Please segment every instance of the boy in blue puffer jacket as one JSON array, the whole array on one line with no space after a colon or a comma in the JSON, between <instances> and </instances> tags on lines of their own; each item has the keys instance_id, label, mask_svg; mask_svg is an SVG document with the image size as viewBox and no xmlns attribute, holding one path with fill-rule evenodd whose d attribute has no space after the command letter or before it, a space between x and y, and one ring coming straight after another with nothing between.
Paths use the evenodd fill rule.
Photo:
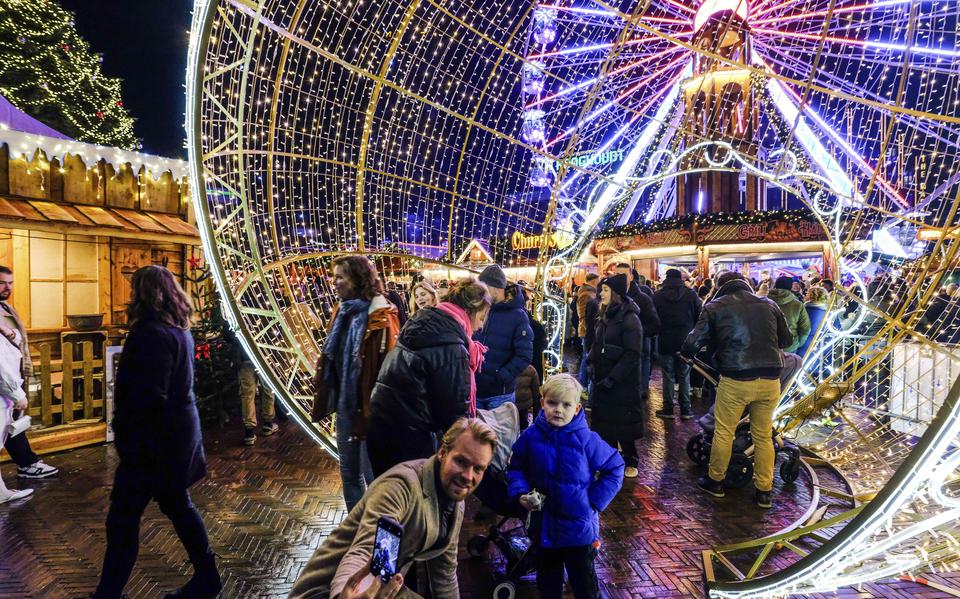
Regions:
<instances>
[{"instance_id":1,"label":"boy in blue puffer jacket","mask_svg":"<svg viewBox=\"0 0 960 599\"><path fill-rule=\"evenodd\" d=\"M599 590L594 564L599 544L599 514L612 500L622 485L625 464L619 453L588 428L580 403L581 386L572 375L561 374L550 377L541 389L541 411L534 424L524 431L513 446L513 453L508 471L510 496L528 510L542 509L542 523L539 541L537 579L540 596L545 599L560 599L563 589L563 574L565 567L576 599L598 598ZM542 506L538 506L534 490L544 495Z\"/></svg>"}]
</instances>

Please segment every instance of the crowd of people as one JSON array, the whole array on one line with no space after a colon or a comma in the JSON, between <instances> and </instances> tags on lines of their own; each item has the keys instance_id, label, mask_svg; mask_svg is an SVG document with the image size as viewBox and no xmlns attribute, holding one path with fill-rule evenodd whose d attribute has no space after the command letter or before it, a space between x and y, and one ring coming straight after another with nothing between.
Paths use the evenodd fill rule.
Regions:
<instances>
[{"instance_id":1,"label":"crowd of people","mask_svg":"<svg viewBox=\"0 0 960 599\"><path fill-rule=\"evenodd\" d=\"M465 500L474 493L499 513L534 516L528 532L537 549L537 584L542 598L560 598L565 574L577 599L600 596L594 564L599 550L599 515L641 467L636 442L644 433L652 364L660 365L663 404L653 413L663 419L693 417L691 363L700 359L720 372L711 409L715 426L708 472L695 483L704 493L721 498L737 425L747 412L755 451L755 505L771 508L774 464L773 413L782 391L824 319L832 281L765 274L756 282L730 270L704 280L670 268L659 282L649 281L623 262L603 275L591 274L571 294L571 338L580 355L571 371L543 379L544 327L530 315L524 285L510 282L499 266L437 288L426 278L414 283L409 292L383 283L373 263L363 256L342 256L332 262L336 296L315 376L314 419L334 417L346 516L305 567L291 593L291 598L418 596L418 590L439 598L457 597L457 548ZM96 599L119 599L136 561L140 518L151 500L170 518L195 570L193 578L165 597L216 597L222 585L203 521L188 491L207 471L193 392L193 341L189 331L191 303L167 269L149 265L131 278L130 325L116 380L114 428L119 459L107 521L107 547ZM394 570L373 572L374 543L384 519L402 526ZM18 364L0 355L5 418L14 404L22 409L23 349ZM0 331L14 349L26 344L22 327L6 303L13 277L0 267L0 305L9 316ZM257 381L241 368L245 428L256 433ZM48 475L56 470L4 438L25 476ZM957 306L955 285L934 297L923 318L938 321ZM272 408L260 405L261 434L275 432ZM416 562L423 562L426 576L418 578ZM11 495L0 480L0 499Z\"/></svg>"}]
</instances>

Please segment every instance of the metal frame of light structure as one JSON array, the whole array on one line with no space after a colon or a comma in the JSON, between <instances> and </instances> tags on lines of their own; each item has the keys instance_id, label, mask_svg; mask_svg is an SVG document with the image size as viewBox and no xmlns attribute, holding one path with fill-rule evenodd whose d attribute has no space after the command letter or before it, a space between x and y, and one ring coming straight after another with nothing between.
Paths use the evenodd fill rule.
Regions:
<instances>
[{"instance_id":1,"label":"metal frame of light structure","mask_svg":"<svg viewBox=\"0 0 960 599\"><path fill-rule=\"evenodd\" d=\"M319 434L310 421L308 415L298 403L288 398L275 373L263 367L263 360L256 348L256 344L245 327L238 325L242 320L239 307L229 289L219 254L215 248L215 233L206 201L206 192L209 173L203 172L200 133L202 87L205 74L202 66L215 13L216 0L195 0L188 53L186 117L185 125L188 142L188 156L191 186L194 191L198 225L207 262L210 268L217 291L221 297L224 316L236 335L244 351L251 359L261 380L265 382L273 395L280 400L287 412L308 436L333 456L337 457L336 449L331 439ZM242 209L245 204L245 192L241 189L239 195ZM262 267L255 265L262 277Z\"/></svg>"}]
</instances>

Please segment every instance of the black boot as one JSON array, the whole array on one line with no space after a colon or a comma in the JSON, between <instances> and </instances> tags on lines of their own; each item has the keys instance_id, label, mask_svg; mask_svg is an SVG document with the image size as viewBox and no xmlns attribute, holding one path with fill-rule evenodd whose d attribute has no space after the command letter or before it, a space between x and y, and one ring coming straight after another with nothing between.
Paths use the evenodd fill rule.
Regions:
<instances>
[{"instance_id":1,"label":"black boot","mask_svg":"<svg viewBox=\"0 0 960 599\"><path fill-rule=\"evenodd\" d=\"M182 587L165 595L163 599L215 599L219 594L222 588L220 576L216 567L214 554L210 553L202 559L200 563L194 565L195 572L193 577Z\"/></svg>"}]
</instances>

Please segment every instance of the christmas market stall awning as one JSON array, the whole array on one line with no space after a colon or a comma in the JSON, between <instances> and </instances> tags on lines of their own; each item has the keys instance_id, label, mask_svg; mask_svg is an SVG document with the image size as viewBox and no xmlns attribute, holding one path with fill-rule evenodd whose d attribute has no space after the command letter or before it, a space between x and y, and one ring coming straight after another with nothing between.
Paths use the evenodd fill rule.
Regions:
<instances>
[{"instance_id":1,"label":"christmas market stall awning","mask_svg":"<svg viewBox=\"0 0 960 599\"><path fill-rule=\"evenodd\" d=\"M140 240L165 242L197 246L201 244L199 233L195 226L173 215L128 209L32 200L0 196L0 228L26 229L59 233L90 235L119 238L132 238Z\"/></svg>"}]
</instances>

